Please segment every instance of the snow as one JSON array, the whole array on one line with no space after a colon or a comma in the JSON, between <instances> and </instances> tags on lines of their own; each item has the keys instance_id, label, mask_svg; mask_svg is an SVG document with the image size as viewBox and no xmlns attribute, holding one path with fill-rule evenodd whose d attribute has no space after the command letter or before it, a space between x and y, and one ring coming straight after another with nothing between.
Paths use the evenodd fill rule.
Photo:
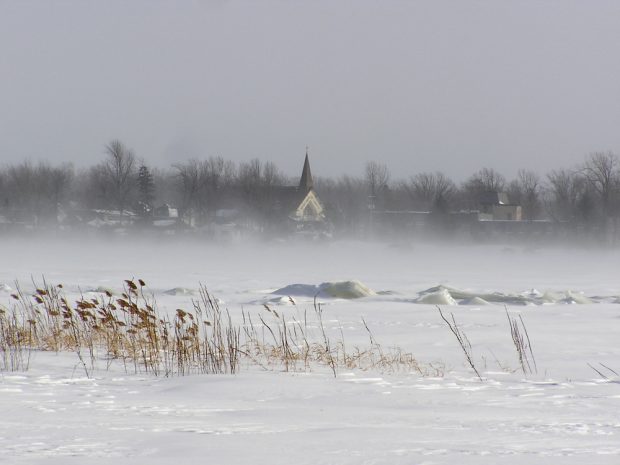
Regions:
<instances>
[{"instance_id":1,"label":"snow","mask_svg":"<svg viewBox=\"0 0 620 465\"><path fill-rule=\"evenodd\" d=\"M99 359L88 379L75 354L34 352L27 372L0 372L0 463L21 464L158 464L181 463L272 464L523 464L620 464L620 377L620 373L618 252L550 249L529 253L515 251L508 256L492 246L446 247L429 245L400 248L350 242L310 246L240 246L228 249L200 244L178 245L120 244L73 246L60 242L37 245L1 244L0 284L18 281L26 293L42 275L50 283L61 283L72 301L83 289L120 291L124 279L143 278L162 312L189 307L201 282L223 301L234 321L241 322L241 311L265 315L264 302L272 301L286 318L301 320L305 314L314 326L313 299L322 284L291 288L289 283L357 283L375 291L353 299L336 292L320 296L327 335L335 342L343 338L347 346L365 348L370 343L367 328L386 351L395 346L412 353L426 369L426 377L410 371L352 370L340 367L335 378L328 367L314 366L308 371L285 372L281 366L261 367L245 360L238 375L199 375L165 378L126 371L122 365ZM506 311L526 324L538 370L530 375L522 373L511 337ZM454 319L471 343L473 359L483 378L480 382L467 364L457 340L440 317L431 296L463 305L439 304L445 314ZM9 290L0 294L0 305L10 305ZM343 290L359 289L358 284L346 284ZM272 293L287 288L296 292Z\"/></svg>"}]
</instances>

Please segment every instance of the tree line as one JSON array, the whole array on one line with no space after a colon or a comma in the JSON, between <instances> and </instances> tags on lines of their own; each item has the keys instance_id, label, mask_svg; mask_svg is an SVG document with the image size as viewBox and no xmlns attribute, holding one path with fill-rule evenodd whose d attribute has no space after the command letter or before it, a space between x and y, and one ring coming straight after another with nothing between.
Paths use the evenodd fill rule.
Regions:
<instances>
[{"instance_id":1,"label":"tree line","mask_svg":"<svg viewBox=\"0 0 620 465\"><path fill-rule=\"evenodd\" d=\"M150 166L119 140L114 140L105 146L105 156L98 164L78 170L71 164L32 163L27 161L0 167L0 215L30 217L40 226L57 224L67 211L78 209L101 209L133 212L141 217L151 215L155 206L167 203L177 208L181 217L197 225L208 223L219 209L242 208L257 221L268 220L272 198L269 193L278 186L297 184L298 178L287 178L274 163L254 159L247 162L236 163L218 156L182 161L164 169ZM546 220L596 226L617 220L620 215L620 159L614 152L595 152L585 156L582 164L541 173L528 169L519 170L514 179L508 179L492 168L481 168L459 184L440 171L415 173L406 178L393 178L386 164L374 161L366 162L363 176L315 177L314 188L325 206L327 215L334 227L344 232L353 232L366 222L370 211L414 211L441 212L477 210L481 194L488 192L506 192L512 204L521 205L524 220Z\"/></svg>"}]
</instances>

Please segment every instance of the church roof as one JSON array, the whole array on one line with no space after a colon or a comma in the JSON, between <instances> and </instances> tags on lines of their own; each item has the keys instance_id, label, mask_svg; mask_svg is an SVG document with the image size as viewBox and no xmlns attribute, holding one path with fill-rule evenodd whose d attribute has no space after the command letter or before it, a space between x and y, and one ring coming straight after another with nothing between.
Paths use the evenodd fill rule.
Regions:
<instances>
[{"instance_id":1,"label":"church roof","mask_svg":"<svg viewBox=\"0 0 620 465\"><path fill-rule=\"evenodd\" d=\"M311 172L307 149L303 169L302 174L300 179L299 188L307 191L311 190L313 186L313 180Z\"/></svg>"},{"instance_id":2,"label":"church roof","mask_svg":"<svg viewBox=\"0 0 620 465\"><path fill-rule=\"evenodd\" d=\"M283 214L287 214L299 206L307 194L307 192L299 187L295 186L272 186L269 190L269 194L271 201L271 203L276 211L279 211Z\"/></svg>"},{"instance_id":3,"label":"church roof","mask_svg":"<svg viewBox=\"0 0 620 465\"><path fill-rule=\"evenodd\" d=\"M493 191L486 191L481 194L479 198L479 203L482 205L506 205L510 204L507 193L503 192Z\"/></svg>"}]
</instances>

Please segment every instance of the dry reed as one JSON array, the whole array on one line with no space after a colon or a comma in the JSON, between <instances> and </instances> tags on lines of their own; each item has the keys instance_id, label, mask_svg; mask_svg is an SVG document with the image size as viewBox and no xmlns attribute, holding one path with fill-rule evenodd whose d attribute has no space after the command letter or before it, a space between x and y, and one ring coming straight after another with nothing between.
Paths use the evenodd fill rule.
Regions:
<instances>
[{"instance_id":1,"label":"dry reed","mask_svg":"<svg viewBox=\"0 0 620 465\"><path fill-rule=\"evenodd\" d=\"M197 299L192 300L192 310L176 309L173 316L160 315L154 297L147 292L144 280L125 280L120 296L107 291L93 297L81 295L73 304L69 302L61 285L52 286L45 281L28 296L17 283L11 306L0 308L0 370L27 370L32 350L75 352L86 375L91 376L98 360L106 360L108 365L119 361L127 372L148 373L158 376L172 376L199 373L233 374L238 372L241 363L286 371L307 371L316 366L326 366L335 377L343 369L377 370L383 372L402 371L436 375L442 373L442 368L421 366L413 355L398 348L386 349L377 343L365 322L370 341L369 347L347 349L342 332L339 339L333 341L328 335L321 304L315 300L313 306L315 323L309 326L307 311L288 318L265 304L265 313L254 316L242 311L242 324L234 324L228 309L223 311L204 285L200 286Z\"/></svg>"}]
</instances>

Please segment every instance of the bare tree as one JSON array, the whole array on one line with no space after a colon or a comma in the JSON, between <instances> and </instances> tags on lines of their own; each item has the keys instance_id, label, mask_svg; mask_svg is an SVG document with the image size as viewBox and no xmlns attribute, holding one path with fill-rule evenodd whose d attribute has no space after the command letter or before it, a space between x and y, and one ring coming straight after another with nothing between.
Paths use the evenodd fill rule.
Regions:
<instances>
[{"instance_id":1,"label":"bare tree","mask_svg":"<svg viewBox=\"0 0 620 465\"><path fill-rule=\"evenodd\" d=\"M263 166L261 182L263 186L269 187L273 186L284 185L286 181L285 177L280 171L275 163L268 161Z\"/></svg>"},{"instance_id":2,"label":"bare tree","mask_svg":"<svg viewBox=\"0 0 620 465\"><path fill-rule=\"evenodd\" d=\"M200 162L194 158L184 163L179 163L172 166L176 170L177 186L181 198L180 209L181 216L191 223L194 223L198 210L200 210L200 188L201 184L200 167Z\"/></svg>"},{"instance_id":3,"label":"bare tree","mask_svg":"<svg viewBox=\"0 0 620 465\"><path fill-rule=\"evenodd\" d=\"M201 163L201 176L204 183L208 186L208 190L215 191L221 187L223 180L225 167L226 163L222 157L216 156L218 157L209 157L208 159Z\"/></svg>"},{"instance_id":4,"label":"bare tree","mask_svg":"<svg viewBox=\"0 0 620 465\"><path fill-rule=\"evenodd\" d=\"M259 159L253 159L248 162L239 164L238 176L237 180L240 187L247 200L252 200L253 194L256 195L261 184L262 170L262 164Z\"/></svg>"},{"instance_id":5,"label":"bare tree","mask_svg":"<svg viewBox=\"0 0 620 465\"><path fill-rule=\"evenodd\" d=\"M52 205L53 222L57 225L60 206L66 199L72 189L75 175L73 165L69 164L64 164L54 167L48 167L44 169L42 174L47 180L47 188Z\"/></svg>"},{"instance_id":6,"label":"bare tree","mask_svg":"<svg viewBox=\"0 0 620 465\"><path fill-rule=\"evenodd\" d=\"M360 232L361 228L359 227L362 221L367 220L368 211L367 196L368 194L366 182L362 179L345 175L337 179L332 179L319 177L314 179L315 188L324 204L328 218L340 231L349 234L355 234Z\"/></svg>"},{"instance_id":7,"label":"bare tree","mask_svg":"<svg viewBox=\"0 0 620 465\"><path fill-rule=\"evenodd\" d=\"M7 176L9 196L9 204L14 208L26 209L33 210L33 194L36 189L35 171L33 166L28 160L21 163L22 164L9 166L7 172Z\"/></svg>"},{"instance_id":8,"label":"bare tree","mask_svg":"<svg viewBox=\"0 0 620 465\"><path fill-rule=\"evenodd\" d=\"M365 171L365 178L370 191L371 195L376 195L387 187L390 176L387 166L382 163L378 163L374 161L366 162Z\"/></svg>"},{"instance_id":9,"label":"bare tree","mask_svg":"<svg viewBox=\"0 0 620 465\"><path fill-rule=\"evenodd\" d=\"M211 157L199 163L199 191L200 201L204 208L206 216L214 214L218 209L225 194L231 195L230 191L235 179L235 164L225 160L219 156Z\"/></svg>"},{"instance_id":10,"label":"bare tree","mask_svg":"<svg viewBox=\"0 0 620 465\"><path fill-rule=\"evenodd\" d=\"M524 219L529 220L533 220L537 218L540 212L541 202L541 194L542 188L539 176L534 171L522 169L518 171L517 178L511 182L508 188L509 198L511 202L522 206Z\"/></svg>"},{"instance_id":11,"label":"bare tree","mask_svg":"<svg viewBox=\"0 0 620 465\"><path fill-rule=\"evenodd\" d=\"M366 162L365 171L365 180L368 187L369 195L369 206L371 209L378 205L382 205L385 201L384 197L388 189L388 184L390 176L389 171L386 165L382 163L378 163L374 161Z\"/></svg>"},{"instance_id":12,"label":"bare tree","mask_svg":"<svg viewBox=\"0 0 620 465\"><path fill-rule=\"evenodd\" d=\"M409 181L402 185L412 200L416 208L420 208L431 211L438 202L445 202L449 204L456 191L456 186L452 180L439 171L434 173L420 173L410 178Z\"/></svg>"},{"instance_id":13,"label":"bare tree","mask_svg":"<svg viewBox=\"0 0 620 465\"><path fill-rule=\"evenodd\" d=\"M484 168L479 171L470 177L466 183L471 185L476 189L483 191L494 191L498 192L504 190L506 183L505 177L493 169L488 168Z\"/></svg>"},{"instance_id":14,"label":"bare tree","mask_svg":"<svg viewBox=\"0 0 620 465\"><path fill-rule=\"evenodd\" d=\"M286 179L273 162L267 162L263 163L257 159L253 159L248 162L240 164L238 169L237 182L242 197L246 204L251 206L251 214L257 220L261 221L266 220L270 214L275 202L274 195L275 188L285 184Z\"/></svg>"},{"instance_id":15,"label":"bare tree","mask_svg":"<svg viewBox=\"0 0 620 465\"><path fill-rule=\"evenodd\" d=\"M9 166L3 176L5 187L4 207L12 209L12 215L18 215L24 220L30 217L35 225L39 226L45 223L57 224L60 202L64 200L66 194L70 191L73 178L73 169L71 165L52 166L46 162L42 162L35 166L27 161L17 165Z\"/></svg>"},{"instance_id":16,"label":"bare tree","mask_svg":"<svg viewBox=\"0 0 620 465\"><path fill-rule=\"evenodd\" d=\"M564 169L560 169L548 173L547 178L547 211L552 218L561 221L575 220L579 215L579 211L580 200L584 197L586 190L586 180L580 173Z\"/></svg>"},{"instance_id":17,"label":"bare tree","mask_svg":"<svg viewBox=\"0 0 620 465\"><path fill-rule=\"evenodd\" d=\"M125 210L130 203L131 197L135 190L136 158L133 152L127 148L118 140L113 140L105 147L107 158L103 164L103 172L109 185L113 203L119 211L122 219Z\"/></svg>"},{"instance_id":18,"label":"bare tree","mask_svg":"<svg viewBox=\"0 0 620 465\"><path fill-rule=\"evenodd\" d=\"M462 200L468 208L477 208L481 195L486 192L502 192L506 186L506 181L503 175L492 169L484 168L471 176L462 186Z\"/></svg>"},{"instance_id":19,"label":"bare tree","mask_svg":"<svg viewBox=\"0 0 620 465\"><path fill-rule=\"evenodd\" d=\"M588 182L600 200L602 210L603 214L607 217L611 216L613 207L612 201L620 183L620 176L619 169L620 161L614 153L610 152L596 152L589 155L586 160L583 167L583 173Z\"/></svg>"},{"instance_id":20,"label":"bare tree","mask_svg":"<svg viewBox=\"0 0 620 465\"><path fill-rule=\"evenodd\" d=\"M98 164L78 173L76 181L79 203L83 206L90 208L109 208L111 200L111 187L108 183L105 171L103 164Z\"/></svg>"}]
</instances>

